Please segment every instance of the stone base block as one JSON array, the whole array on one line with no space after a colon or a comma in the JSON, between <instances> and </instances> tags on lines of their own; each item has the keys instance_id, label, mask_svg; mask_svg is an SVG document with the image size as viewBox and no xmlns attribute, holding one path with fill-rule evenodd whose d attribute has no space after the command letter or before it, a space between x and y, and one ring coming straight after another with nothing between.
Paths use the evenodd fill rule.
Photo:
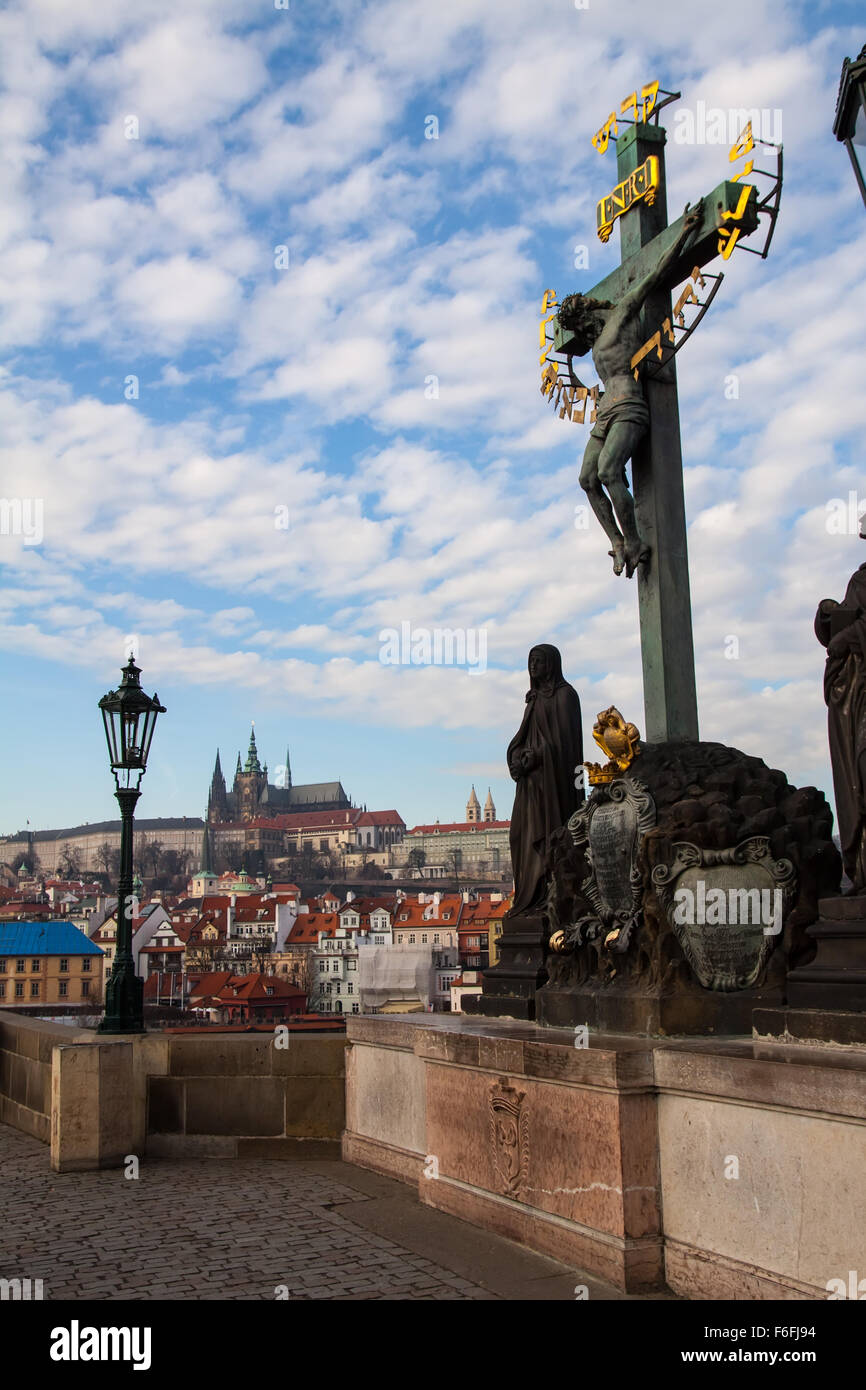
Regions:
<instances>
[{"instance_id":1,"label":"stone base block","mask_svg":"<svg viewBox=\"0 0 866 1390\"><path fill-rule=\"evenodd\" d=\"M468 1014L489 1018L503 1017L531 1021L535 1018L535 998L506 993L498 995L463 996L463 1010Z\"/></svg>"},{"instance_id":2,"label":"stone base block","mask_svg":"<svg viewBox=\"0 0 866 1390\"><path fill-rule=\"evenodd\" d=\"M549 985L539 991L537 1013L540 1022L555 1027L574 1027L585 1023L592 1031L650 1037L701 1036L751 1036L753 1010L783 1005L782 988L725 992L682 988L674 993L653 992L629 993L588 987L584 989L556 989Z\"/></svg>"},{"instance_id":3,"label":"stone base block","mask_svg":"<svg viewBox=\"0 0 866 1390\"><path fill-rule=\"evenodd\" d=\"M298 1139L287 1137L265 1138L212 1135L151 1134L147 1138L146 1157L159 1159L218 1158L225 1159L263 1158L296 1161L336 1160L341 1157L340 1143L336 1140Z\"/></svg>"},{"instance_id":4,"label":"stone base block","mask_svg":"<svg viewBox=\"0 0 866 1390\"><path fill-rule=\"evenodd\" d=\"M536 992L547 977L544 961L547 925L544 913L537 911L514 916L507 914L503 923L499 962L483 972L483 994L471 1005L471 1012L486 1017L510 1017L529 1021L535 1018Z\"/></svg>"},{"instance_id":5,"label":"stone base block","mask_svg":"<svg viewBox=\"0 0 866 1390\"><path fill-rule=\"evenodd\" d=\"M20 1130L45 1143L50 1142L50 1117L0 1094L0 1123L9 1125Z\"/></svg>"},{"instance_id":6,"label":"stone base block","mask_svg":"<svg viewBox=\"0 0 866 1390\"><path fill-rule=\"evenodd\" d=\"M665 1276L668 1287L683 1298L691 1300L723 1300L774 1301L827 1299L827 1292L791 1278L772 1274L765 1270L719 1254L706 1251L668 1237L665 1241Z\"/></svg>"},{"instance_id":7,"label":"stone base block","mask_svg":"<svg viewBox=\"0 0 866 1390\"><path fill-rule=\"evenodd\" d=\"M423 1181L424 1155L367 1137L345 1131L342 1142L342 1156L343 1160L414 1185Z\"/></svg>"},{"instance_id":8,"label":"stone base block","mask_svg":"<svg viewBox=\"0 0 866 1390\"><path fill-rule=\"evenodd\" d=\"M529 1206L446 1178L434 1181L423 1178L419 1184L419 1197L425 1204L448 1213L594 1275L629 1293L653 1292L663 1287L663 1249L661 1236L630 1239L599 1232Z\"/></svg>"},{"instance_id":9,"label":"stone base block","mask_svg":"<svg viewBox=\"0 0 866 1390\"><path fill-rule=\"evenodd\" d=\"M787 979L787 1002L794 1007L833 1011L866 1012L866 898L838 896L819 900L819 920L807 929L807 935L817 943L815 958L808 964L789 972Z\"/></svg>"},{"instance_id":10,"label":"stone base block","mask_svg":"<svg viewBox=\"0 0 866 1390\"><path fill-rule=\"evenodd\" d=\"M866 1013L837 1010L787 1007L756 1009L753 1014L753 1033L754 1037L808 1045L820 1045L831 1044L848 1048L866 1048Z\"/></svg>"}]
</instances>

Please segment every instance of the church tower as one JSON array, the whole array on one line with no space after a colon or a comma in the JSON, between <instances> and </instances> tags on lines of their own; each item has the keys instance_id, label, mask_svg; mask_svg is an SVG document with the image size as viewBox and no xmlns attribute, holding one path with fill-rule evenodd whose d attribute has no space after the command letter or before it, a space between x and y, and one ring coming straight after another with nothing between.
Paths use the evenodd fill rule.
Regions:
<instances>
[{"instance_id":1,"label":"church tower","mask_svg":"<svg viewBox=\"0 0 866 1390\"><path fill-rule=\"evenodd\" d=\"M470 797L467 802L466 807L466 819L467 823L479 823L481 820L481 808L473 785L471 791Z\"/></svg>"},{"instance_id":2,"label":"church tower","mask_svg":"<svg viewBox=\"0 0 866 1390\"><path fill-rule=\"evenodd\" d=\"M235 775L233 790L235 795L235 805L237 818L244 823L254 819L258 812L259 803L267 784L267 775L259 762L253 725L251 731L247 758L242 770L240 766L240 753L238 757L238 769Z\"/></svg>"},{"instance_id":3,"label":"church tower","mask_svg":"<svg viewBox=\"0 0 866 1390\"><path fill-rule=\"evenodd\" d=\"M483 815L483 819L485 823L496 821L496 811L490 788L488 786L488 792L484 807Z\"/></svg>"},{"instance_id":4,"label":"church tower","mask_svg":"<svg viewBox=\"0 0 866 1390\"><path fill-rule=\"evenodd\" d=\"M212 890L216 875L213 870L211 844L211 834L208 821L206 818L203 828L200 856L200 865L198 870L192 877L190 896L194 898L202 898Z\"/></svg>"},{"instance_id":5,"label":"church tower","mask_svg":"<svg viewBox=\"0 0 866 1390\"><path fill-rule=\"evenodd\" d=\"M221 768L220 757L218 749L208 798L207 819L208 823L218 823L229 820L225 780Z\"/></svg>"}]
</instances>

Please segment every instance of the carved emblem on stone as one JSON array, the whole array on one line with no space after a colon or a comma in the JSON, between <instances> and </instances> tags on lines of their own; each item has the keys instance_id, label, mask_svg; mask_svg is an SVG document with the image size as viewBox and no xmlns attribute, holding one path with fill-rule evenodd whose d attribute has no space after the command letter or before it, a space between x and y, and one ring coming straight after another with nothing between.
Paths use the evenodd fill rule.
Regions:
<instances>
[{"instance_id":1,"label":"carved emblem on stone","mask_svg":"<svg viewBox=\"0 0 866 1390\"><path fill-rule=\"evenodd\" d=\"M528 1113L525 1107L525 1092L516 1090L504 1078L491 1084L489 1099L490 1129L494 1166L501 1195L517 1198L527 1179L529 1162L528 1127Z\"/></svg>"},{"instance_id":2,"label":"carved emblem on stone","mask_svg":"<svg viewBox=\"0 0 866 1390\"><path fill-rule=\"evenodd\" d=\"M704 988L723 991L748 989L758 981L773 949L781 937L783 923L796 894L796 873L792 861L772 858L768 838L758 836L743 841L735 847L718 850L702 849L688 842L674 843L675 857L669 865L657 865L652 872L652 883L695 977Z\"/></svg>"},{"instance_id":3,"label":"carved emblem on stone","mask_svg":"<svg viewBox=\"0 0 866 1390\"><path fill-rule=\"evenodd\" d=\"M628 776L618 776L615 780L595 786L588 800L568 821L568 829L577 848L582 850L590 871L581 885L581 894L594 910L570 925L551 942L555 949L564 950L598 938L603 932L605 948L616 953L625 952L642 915L642 883L637 854L642 838L656 822L655 803L647 788L639 781Z\"/></svg>"}]
</instances>

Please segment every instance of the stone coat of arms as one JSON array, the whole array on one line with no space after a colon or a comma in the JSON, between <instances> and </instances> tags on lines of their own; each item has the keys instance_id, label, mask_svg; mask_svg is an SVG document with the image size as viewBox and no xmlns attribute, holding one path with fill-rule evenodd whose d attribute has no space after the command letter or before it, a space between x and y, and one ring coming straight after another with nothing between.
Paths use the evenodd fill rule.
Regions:
<instances>
[{"instance_id":1,"label":"stone coat of arms","mask_svg":"<svg viewBox=\"0 0 866 1390\"><path fill-rule=\"evenodd\" d=\"M490 1134L494 1165L499 1192L504 1196L517 1197L527 1182L529 1164L528 1115L525 1105L525 1092L512 1088L504 1078L491 1085L489 1099Z\"/></svg>"}]
</instances>

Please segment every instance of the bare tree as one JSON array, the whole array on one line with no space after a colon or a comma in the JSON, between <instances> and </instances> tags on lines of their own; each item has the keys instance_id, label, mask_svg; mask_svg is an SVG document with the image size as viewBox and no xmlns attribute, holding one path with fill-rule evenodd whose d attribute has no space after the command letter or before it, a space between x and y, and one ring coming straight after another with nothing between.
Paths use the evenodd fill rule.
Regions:
<instances>
[{"instance_id":1,"label":"bare tree","mask_svg":"<svg viewBox=\"0 0 866 1390\"><path fill-rule=\"evenodd\" d=\"M58 860L58 872L61 877L70 880L79 880L82 870L82 851L77 847L66 844L62 850Z\"/></svg>"},{"instance_id":2,"label":"bare tree","mask_svg":"<svg viewBox=\"0 0 866 1390\"><path fill-rule=\"evenodd\" d=\"M264 974L269 973L269 967L272 963L273 949L273 945L269 938L262 938L254 943L252 949L252 954L258 966L259 973Z\"/></svg>"},{"instance_id":3,"label":"bare tree","mask_svg":"<svg viewBox=\"0 0 866 1390\"><path fill-rule=\"evenodd\" d=\"M165 852L163 842L157 839L145 840L140 849L139 853L142 864L145 869L149 869L149 877L156 878L159 873L161 863Z\"/></svg>"},{"instance_id":4,"label":"bare tree","mask_svg":"<svg viewBox=\"0 0 866 1390\"><path fill-rule=\"evenodd\" d=\"M460 893L460 871L462 859L462 851L456 848L449 851L448 855L448 859L453 870L455 886L455 892Z\"/></svg>"},{"instance_id":5,"label":"bare tree","mask_svg":"<svg viewBox=\"0 0 866 1390\"><path fill-rule=\"evenodd\" d=\"M105 841L96 849L95 856L97 868L106 874L111 875L116 855L119 861L119 852L112 848L109 842Z\"/></svg>"},{"instance_id":6,"label":"bare tree","mask_svg":"<svg viewBox=\"0 0 866 1390\"><path fill-rule=\"evenodd\" d=\"M314 986L318 978L318 973L315 969L315 964L312 950L307 949L294 956L290 971L290 978L295 985L305 992L308 1010L313 1007Z\"/></svg>"}]
</instances>

